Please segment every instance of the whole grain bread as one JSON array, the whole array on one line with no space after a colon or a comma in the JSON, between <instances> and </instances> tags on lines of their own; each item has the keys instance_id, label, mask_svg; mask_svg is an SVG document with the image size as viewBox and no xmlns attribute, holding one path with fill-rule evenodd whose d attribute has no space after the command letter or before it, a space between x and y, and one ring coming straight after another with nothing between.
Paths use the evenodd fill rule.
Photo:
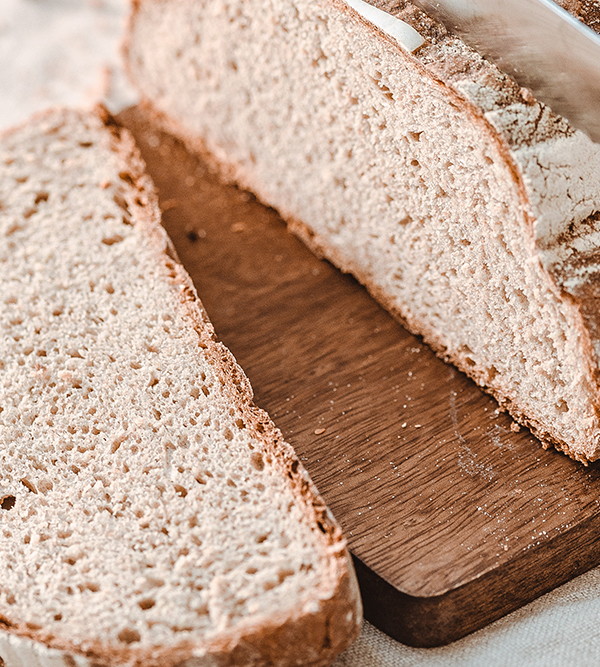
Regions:
<instances>
[{"instance_id":1,"label":"whole grain bread","mask_svg":"<svg viewBox=\"0 0 600 667\"><path fill-rule=\"evenodd\" d=\"M224 176L254 191L262 200L278 209L291 226L311 247L363 282L375 297L441 355L471 376L547 445L552 444L583 463L600 458L600 310L600 148L525 90L406 0L348 0L300 0L292 3L274 0L135 0L125 52L131 77L158 118L190 146L213 156ZM596 21L598 3L566 3L584 19ZM371 10L373 5L398 20L380 20Z\"/></svg>"},{"instance_id":2,"label":"whole grain bread","mask_svg":"<svg viewBox=\"0 0 600 667\"><path fill-rule=\"evenodd\" d=\"M357 634L361 618L360 599L343 536L294 453L265 413L253 405L250 384L226 348L215 340L213 329L162 227L154 189L130 136L101 109L93 113L57 109L37 117L0 138L0 563L0 664L10 667L327 665Z\"/></svg>"}]
</instances>

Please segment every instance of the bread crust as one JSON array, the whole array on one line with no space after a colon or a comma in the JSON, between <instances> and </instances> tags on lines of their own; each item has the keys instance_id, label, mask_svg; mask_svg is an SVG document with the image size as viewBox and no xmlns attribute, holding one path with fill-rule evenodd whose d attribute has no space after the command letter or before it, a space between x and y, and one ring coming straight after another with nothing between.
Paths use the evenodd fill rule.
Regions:
<instances>
[{"instance_id":1,"label":"bread crust","mask_svg":"<svg viewBox=\"0 0 600 667\"><path fill-rule=\"evenodd\" d=\"M265 445L265 452L273 458L273 466L288 483L299 507L324 548L323 568L326 573L318 587L287 611L275 615L257 614L201 643L186 641L174 646L141 648L134 645L117 646L94 640L80 646L51 635L43 630L32 630L24 624L0 618L0 655L7 655L6 667L13 667L12 654L32 665L36 660L43 667L63 664L67 667L232 667L243 665L248 667L304 665L318 667L329 665L358 635L362 620L362 607L357 582L342 532L295 453L266 413L255 405L249 381L229 350L219 342L189 276L179 261L176 252L161 223L161 215L153 185L131 134L119 125L102 104L92 112L111 135L111 147L132 179L129 185L136 226L140 227L151 241L158 259L169 271L177 309L181 309L198 335L198 344L227 389L231 403L243 411L245 424ZM33 122L51 117L57 110L50 110L34 116Z\"/></svg>"},{"instance_id":2,"label":"bread crust","mask_svg":"<svg viewBox=\"0 0 600 667\"><path fill-rule=\"evenodd\" d=\"M575 132L566 121L535 100L529 92L447 32L445 28L406 0L368 0L370 4L386 11L415 28L425 39L425 44L409 54L392 38L372 24L341 0L324 0L327 4L357 23L373 38L383 41L433 85L442 90L447 99L465 113L500 157L519 197L523 214L523 237L530 253L541 266L549 288L573 312L582 346L581 352L594 383L596 417L600 420L600 320L596 300L600 294L600 250L595 253L592 269L580 275L574 288L564 277L574 273L571 264L576 259L568 251L560 261L555 261L556 247L570 244L569 230L574 224L567 220L560 234L542 234L536 230L539 204L532 202L533 185L525 181L524 172L528 162L538 159L531 149L573 136ZM343 270L353 273L375 298L413 333L421 336L441 358L452 363L498 400L517 422L531 429L545 447L552 445L585 464L600 458L600 438L574 449L551 433L542 424L528 416L503 387L487 384L485 370L468 364L463 356L447 351L438 334L425 323L398 310L389 295L358 269L349 266L325 237L315 234L304 221L298 220L293 213L280 206L279 211L291 230L317 254L326 257ZM252 190L267 206L272 204L250 172L221 154L213 155L200 136L195 135L175 119L159 109L136 81L131 65L132 34L137 15L147 0L134 0L129 20L129 29L123 47L128 74L141 93L144 106L156 123L183 140L190 150L200 153L222 179ZM524 122L514 122L515 108L522 111ZM477 83L477 90L463 85L466 80ZM600 208L600 194L595 204Z\"/></svg>"}]
</instances>

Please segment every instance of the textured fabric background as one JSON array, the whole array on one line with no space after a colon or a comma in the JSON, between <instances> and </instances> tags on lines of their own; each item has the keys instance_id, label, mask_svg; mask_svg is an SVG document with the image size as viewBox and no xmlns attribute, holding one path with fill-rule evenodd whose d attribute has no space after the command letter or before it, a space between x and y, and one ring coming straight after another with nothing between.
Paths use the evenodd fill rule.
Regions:
<instances>
[{"instance_id":1,"label":"textured fabric background","mask_svg":"<svg viewBox=\"0 0 600 667\"><path fill-rule=\"evenodd\" d=\"M126 0L0 0L0 129L16 124L34 112L56 104L87 105L102 99L114 113L135 102L135 95L128 86L121 70L119 48L126 11ZM436 649L415 649L401 645L366 623L358 641L336 660L335 667L559 667L567 666L592 667L600 666L600 569L596 569L482 630L449 646Z\"/></svg>"},{"instance_id":2,"label":"textured fabric background","mask_svg":"<svg viewBox=\"0 0 600 667\"><path fill-rule=\"evenodd\" d=\"M366 623L359 638L335 663L334 667L588 667L600 665L600 569L595 569L483 629L448 646L432 649L416 649L399 644Z\"/></svg>"}]
</instances>

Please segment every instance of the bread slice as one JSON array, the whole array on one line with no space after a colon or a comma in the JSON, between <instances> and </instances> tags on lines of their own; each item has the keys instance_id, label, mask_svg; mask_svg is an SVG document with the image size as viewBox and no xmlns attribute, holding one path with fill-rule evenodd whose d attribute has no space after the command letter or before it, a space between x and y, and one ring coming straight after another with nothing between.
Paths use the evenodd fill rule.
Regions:
<instances>
[{"instance_id":1,"label":"bread slice","mask_svg":"<svg viewBox=\"0 0 600 667\"><path fill-rule=\"evenodd\" d=\"M356 636L361 618L360 601L349 557L339 529L292 450L263 411L254 406L248 381L226 348L220 344L160 223L156 197L131 137L102 110L93 114L61 109L37 117L0 139L0 440L0 627L0 663L6 667L265 665L325 665Z\"/></svg>"},{"instance_id":2,"label":"bread slice","mask_svg":"<svg viewBox=\"0 0 600 667\"><path fill-rule=\"evenodd\" d=\"M352 272L386 307L445 358L467 373L548 445L553 444L582 463L600 458L599 314L600 228L600 148L467 46L405 0L351 0L302 0L292 3L275 0L135 0L126 49L129 72L147 102L172 132L196 149L209 152L225 174L279 210L295 232L344 271ZM390 13L383 21L370 5Z\"/></svg>"}]
</instances>

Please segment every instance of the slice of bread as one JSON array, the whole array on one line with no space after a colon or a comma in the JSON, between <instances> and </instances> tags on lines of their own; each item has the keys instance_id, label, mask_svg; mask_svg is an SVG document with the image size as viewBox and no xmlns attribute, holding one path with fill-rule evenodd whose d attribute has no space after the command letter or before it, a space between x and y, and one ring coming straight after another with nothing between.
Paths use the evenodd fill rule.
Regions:
<instances>
[{"instance_id":1,"label":"slice of bread","mask_svg":"<svg viewBox=\"0 0 600 667\"><path fill-rule=\"evenodd\" d=\"M339 529L292 450L265 413L253 405L250 384L226 348L220 344L160 223L156 197L131 137L101 109L94 113L59 110L40 115L0 140L0 437L1 441L0 492L0 664L10 667L263 665L326 665L355 637L361 620L360 601L352 567Z\"/></svg>"},{"instance_id":2,"label":"slice of bread","mask_svg":"<svg viewBox=\"0 0 600 667\"><path fill-rule=\"evenodd\" d=\"M600 317L598 308L600 264L600 147L572 128L504 74L405 0L372 0L371 4L395 16L382 21L359 0L299 0L293 3L268 0L136 0L125 50L131 77L165 126L193 147L211 154L226 176L255 191L262 200L275 207L310 246L364 283L375 297L440 354L468 374L544 441L585 462L600 458Z\"/></svg>"}]
</instances>

